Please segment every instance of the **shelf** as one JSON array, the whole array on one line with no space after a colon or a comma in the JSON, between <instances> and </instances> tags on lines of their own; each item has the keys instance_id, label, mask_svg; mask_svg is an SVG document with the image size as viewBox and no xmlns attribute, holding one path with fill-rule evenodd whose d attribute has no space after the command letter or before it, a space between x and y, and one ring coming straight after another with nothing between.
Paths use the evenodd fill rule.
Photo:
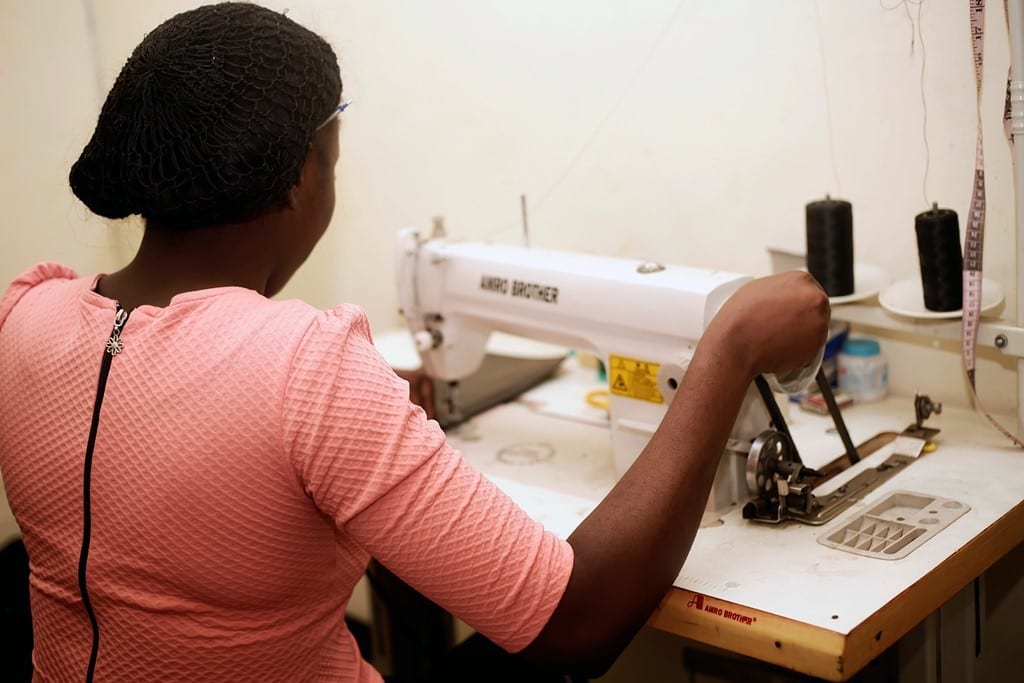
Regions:
<instances>
[{"instance_id":1,"label":"shelf","mask_svg":"<svg viewBox=\"0 0 1024 683\"><path fill-rule=\"evenodd\" d=\"M890 331L902 332L930 338L959 341L961 337L961 322L960 318L947 320L916 320L906 317L890 314L878 305L860 304L845 304L832 307L832 319L868 327ZM999 319L985 319L979 326L977 345L1000 349L1005 354L1019 358L1024 356L1024 329L1019 328L1011 321Z\"/></svg>"}]
</instances>

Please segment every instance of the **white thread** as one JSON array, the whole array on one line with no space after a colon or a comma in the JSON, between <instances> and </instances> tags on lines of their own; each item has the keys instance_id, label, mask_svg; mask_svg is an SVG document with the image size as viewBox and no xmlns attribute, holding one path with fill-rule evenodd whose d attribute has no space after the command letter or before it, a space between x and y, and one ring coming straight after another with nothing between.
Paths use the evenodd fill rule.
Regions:
<instances>
[{"instance_id":1,"label":"white thread","mask_svg":"<svg viewBox=\"0 0 1024 683\"><path fill-rule=\"evenodd\" d=\"M910 26L910 57L914 56L916 44L920 42L921 52L921 65L919 83L922 108L922 133L925 156L924 165L924 173L922 183L922 191L926 209L933 205L928 195L928 179L930 171L930 147L927 128L928 122L928 112L925 87L926 59L926 49L922 29L921 12L925 0L901 0L890 6L879 0L880 7L888 12L902 8ZM916 5L916 18L911 14L910 5Z\"/></svg>"},{"instance_id":2,"label":"white thread","mask_svg":"<svg viewBox=\"0 0 1024 683\"><path fill-rule=\"evenodd\" d=\"M544 205L554 192L570 175L584 155L589 149L632 91L642 74L646 70L654 55L673 26L685 0L679 0L645 56L634 70L626 85L584 142L573 155L564 171L555 179L541 195L539 200L532 202L531 209L534 213Z\"/></svg>"},{"instance_id":3,"label":"white thread","mask_svg":"<svg viewBox=\"0 0 1024 683\"><path fill-rule=\"evenodd\" d=\"M923 139L925 154L924 174L922 184L923 195L926 207L933 206L928 196L928 179L930 168L930 151L927 127L928 113L925 89L926 50L921 25L921 10L924 0L918 0L917 5L917 33L921 48L920 92L922 105L923 118L922 125Z\"/></svg>"},{"instance_id":4,"label":"white thread","mask_svg":"<svg viewBox=\"0 0 1024 683\"><path fill-rule=\"evenodd\" d=\"M820 14L817 2L814 2L814 10L818 31L820 60L826 112L826 120L831 166L837 195L842 196L841 187L836 159L830 97L828 85L828 78L825 57L825 47Z\"/></svg>"}]
</instances>

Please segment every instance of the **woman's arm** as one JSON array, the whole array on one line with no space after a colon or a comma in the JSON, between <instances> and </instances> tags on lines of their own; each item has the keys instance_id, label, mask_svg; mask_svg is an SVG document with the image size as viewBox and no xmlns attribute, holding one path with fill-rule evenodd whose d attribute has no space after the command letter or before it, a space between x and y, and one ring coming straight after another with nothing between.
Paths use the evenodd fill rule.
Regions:
<instances>
[{"instance_id":1,"label":"woman's arm","mask_svg":"<svg viewBox=\"0 0 1024 683\"><path fill-rule=\"evenodd\" d=\"M697 531L720 458L749 385L758 373L789 371L810 362L825 340L829 318L828 298L809 274L792 272L753 281L732 296L706 331L661 425L631 468L624 474L610 493L568 538L575 555L573 571L565 593L545 628L522 654L531 660L595 676L604 672L656 608L680 570Z\"/></svg>"},{"instance_id":2,"label":"woman's arm","mask_svg":"<svg viewBox=\"0 0 1024 683\"><path fill-rule=\"evenodd\" d=\"M433 380L421 369L410 370L394 369L395 373L409 383L410 395L410 401L423 409L428 419L433 419L437 418Z\"/></svg>"}]
</instances>

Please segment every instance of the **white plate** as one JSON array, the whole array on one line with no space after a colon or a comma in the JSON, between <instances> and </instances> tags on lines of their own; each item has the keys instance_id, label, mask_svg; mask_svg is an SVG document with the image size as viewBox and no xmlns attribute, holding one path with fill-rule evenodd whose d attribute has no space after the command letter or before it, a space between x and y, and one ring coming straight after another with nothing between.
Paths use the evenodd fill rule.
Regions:
<instances>
[{"instance_id":1,"label":"white plate","mask_svg":"<svg viewBox=\"0 0 1024 683\"><path fill-rule=\"evenodd\" d=\"M830 304L835 305L856 302L870 298L878 294L880 290L889 283L889 278L881 268L870 264L854 263L854 292L847 295L829 297Z\"/></svg>"},{"instance_id":2,"label":"white plate","mask_svg":"<svg viewBox=\"0 0 1024 683\"><path fill-rule=\"evenodd\" d=\"M932 311L925 308L922 284L919 279L907 279L894 283L879 295L879 304L887 311L900 315L921 319L947 319L960 318L963 310L959 309L951 311ZM983 279L982 284L982 300L981 313L985 313L995 308L1004 301L1004 293L1002 287L993 280Z\"/></svg>"}]
</instances>

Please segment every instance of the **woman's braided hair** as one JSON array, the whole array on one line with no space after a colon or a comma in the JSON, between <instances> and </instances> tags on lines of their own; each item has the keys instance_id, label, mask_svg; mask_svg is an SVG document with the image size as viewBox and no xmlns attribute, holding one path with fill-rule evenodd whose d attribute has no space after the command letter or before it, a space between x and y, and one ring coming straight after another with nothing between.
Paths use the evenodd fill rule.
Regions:
<instances>
[{"instance_id":1,"label":"woman's braided hair","mask_svg":"<svg viewBox=\"0 0 1024 683\"><path fill-rule=\"evenodd\" d=\"M228 2L185 11L165 21L145 37L125 63L103 106L93 136L72 168L69 180L74 194L96 214L115 219L137 214L163 227L181 229L209 226L252 218L282 199L297 182L317 128L336 108L342 91L336 54L322 38L281 14L253 4Z\"/></svg>"}]
</instances>

